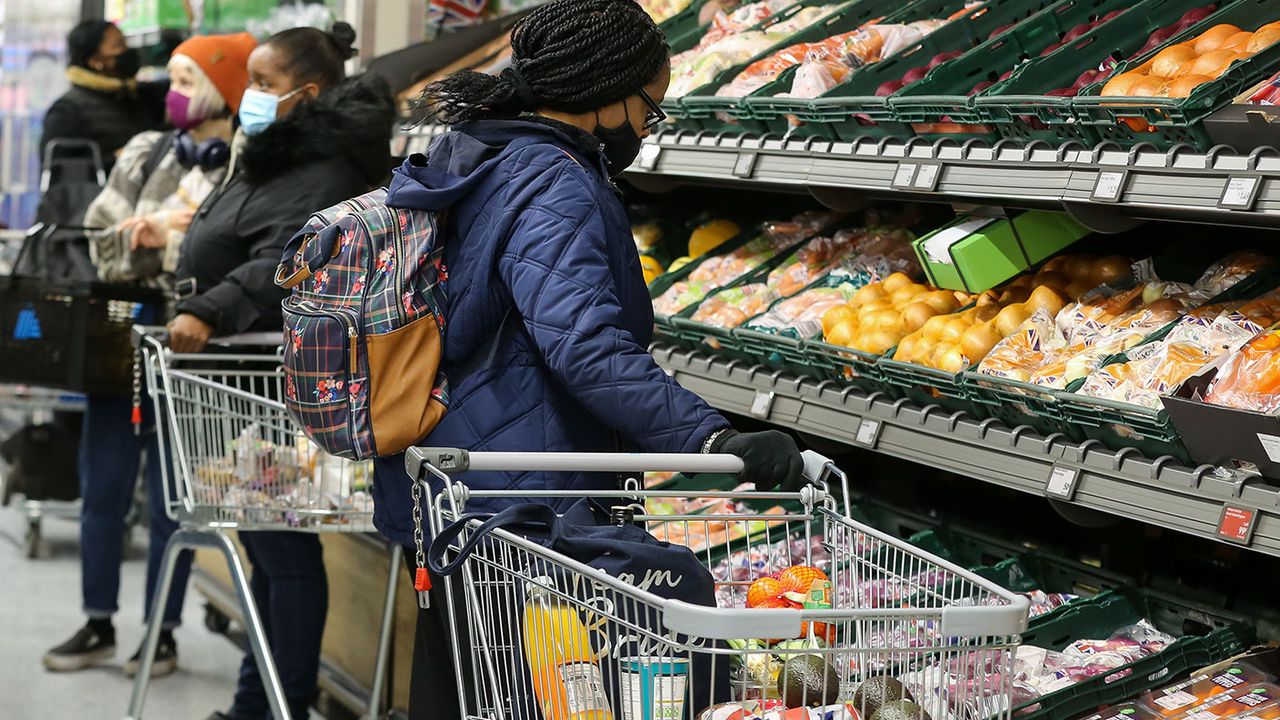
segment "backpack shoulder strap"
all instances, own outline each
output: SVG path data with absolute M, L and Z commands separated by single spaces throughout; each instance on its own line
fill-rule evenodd
M 144 187 L 148 181 L 173 146 L 178 131 L 174 130 L 164 134 L 150 149 L 142 167 L 142 183 Z

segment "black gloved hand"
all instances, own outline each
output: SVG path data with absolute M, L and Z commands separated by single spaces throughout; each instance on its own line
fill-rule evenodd
M 735 455 L 743 459 L 744 467 L 741 477 L 747 481 L 753 482 L 758 490 L 769 491 L 778 488 L 786 492 L 796 492 L 806 484 L 803 474 L 803 459 L 796 443 L 790 435 L 776 430 L 742 434 L 729 428 L 717 436 L 708 450 L 712 453 L 725 453 Z

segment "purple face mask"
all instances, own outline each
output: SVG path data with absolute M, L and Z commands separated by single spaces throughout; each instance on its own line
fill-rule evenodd
M 205 118 L 191 116 L 190 111 L 190 98 L 173 90 L 169 90 L 166 97 L 166 107 L 172 123 L 178 130 L 189 130 L 201 124 Z

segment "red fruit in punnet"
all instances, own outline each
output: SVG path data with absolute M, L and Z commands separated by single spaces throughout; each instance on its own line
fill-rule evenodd
M 1212 15 L 1217 8 L 1217 4 L 1211 4 L 1199 8 L 1195 8 L 1186 12 L 1179 20 L 1177 25 L 1184 28 L 1190 25 L 1201 21 Z
M 1004 80 L 1009 78 L 1013 74 L 1014 70 L 1010 69 L 1004 73 L 999 77 L 1000 80 Z
M 963 51 L 957 50 L 936 55 L 930 62 L 927 67 L 931 69 L 950 60 L 960 57 L 963 53 Z
M 904 74 L 902 81 L 905 85 L 917 82 L 925 77 L 928 73 L 928 67 L 924 66 L 913 68 L 913 69 Z
M 902 80 L 895 80 L 886 82 L 880 85 L 875 92 L 875 96 L 882 97 L 891 95 L 904 87 L 906 83 Z
M 974 95 L 983 91 L 993 86 L 995 83 L 991 81 L 983 81 L 974 86 L 974 88 L 967 94 Z
M 1089 23 L 1084 23 L 1071 28 L 1063 37 L 1063 43 L 1067 43 L 1071 42 L 1090 31 L 1094 27 Z
M 1040 54 L 1040 58 L 1046 56 L 1054 52 L 1062 47 L 1064 43 L 1054 43 L 1045 48 Z
M 1002 34 L 1014 26 L 1014 23 L 1010 23 L 999 27 L 992 31 L 992 33 L 988 36 L 988 40 L 994 38 Z
M 1098 24 L 1103 24 L 1110 21 L 1123 14 L 1126 10 L 1122 9 L 1120 10 L 1116 10 L 1106 14 L 1098 22 Z

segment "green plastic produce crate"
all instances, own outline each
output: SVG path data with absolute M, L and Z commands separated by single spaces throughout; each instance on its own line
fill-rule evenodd
M 1208 0 L 1144 0 L 1118 17 L 1078 38 L 1047 56 L 1035 58 L 1021 65 L 1010 78 L 997 83 L 975 100 L 975 106 L 985 122 L 994 125 L 1001 137 L 1025 142 L 1043 140 L 1055 144 L 1071 141 L 1080 141 L 1091 147 L 1101 139 L 1095 126 L 1079 122 L 1073 110 L 1074 96 L 1055 96 L 1046 94 L 1062 88 L 1069 88 L 1085 71 L 1118 65 L 1116 58 L 1131 58 L 1142 48 L 1152 33 L 1175 23 L 1188 11 L 1211 4 Z
M 1060 403 L 1061 391 L 1025 382 L 983 374 L 974 369 L 964 373 L 963 382 L 970 392 L 971 400 L 985 407 L 989 417 L 995 418 L 1010 428 L 1028 426 L 1043 437 L 1059 433 L 1074 441 L 1085 440 L 1085 428 L 1071 421 Z
M 1048 6 L 1053 0 L 990 0 L 983 7 L 946 25 L 888 58 L 855 71 L 845 82 L 814 99 L 784 98 L 774 96 L 790 90 L 794 69 L 752 95 L 746 103 L 753 118 L 771 132 L 784 133 L 791 129 L 789 116 L 801 122 L 793 131 L 803 136 L 816 135 L 834 140 L 852 141 L 860 137 L 912 137 L 910 125 L 899 122 L 889 106 L 888 96 L 876 95 L 882 85 L 899 80 L 914 68 L 926 66 L 932 59 L 944 53 L 963 52 L 989 39 L 992 35 Z
M 974 104 L 986 90 L 975 93 L 971 90 L 981 82 L 996 82 L 1001 79 L 1002 70 L 1013 71 L 1022 60 L 1039 56 L 1048 48 L 1061 40 L 1068 31 L 1080 24 L 1132 6 L 1132 0 L 1060 0 L 995 38 L 987 41 L 958 58 L 937 66 L 921 81 L 893 95 L 888 102 L 899 121 L 911 124 L 917 135 L 929 139 L 944 137 L 995 139 L 995 132 Z
M 952 373 L 908 362 L 893 360 L 891 351 L 877 362 L 877 367 L 890 385 L 896 386 L 903 396 L 921 406 L 936 405 L 950 412 L 963 412 L 976 419 L 984 419 L 988 417 L 986 406 L 974 402 L 963 382 L 963 372 Z
M 731 118 L 723 117 L 712 111 L 701 109 L 695 104 L 691 110 L 686 103 L 690 98 L 713 96 L 718 88 L 731 80 L 746 67 L 751 64 L 808 37 L 825 37 L 829 35 L 826 28 L 839 23 L 841 18 L 858 11 L 858 6 L 865 6 L 868 13 L 877 0 L 851 0 L 843 4 L 833 3 L 826 0 L 800 0 L 757 24 L 748 28 L 744 32 L 765 30 L 792 18 L 803 10 L 814 7 L 824 7 L 829 10 L 811 24 L 745 61 L 729 67 L 719 72 L 709 81 L 678 98 L 669 97 L 663 101 L 662 106 L 677 128 L 714 132 L 741 132 L 745 130 Z
M 1280 43 L 1276 43 L 1245 60 L 1236 62 L 1219 78 L 1196 87 L 1187 98 L 1138 98 L 1101 97 L 1103 82 L 1088 86 L 1072 104 L 1079 122 L 1093 127 L 1101 139 L 1128 145 L 1148 143 L 1160 149 L 1167 149 L 1179 144 L 1187 144 L 1206 151 L 1214 145 L 1204 125 L 1204 120 L 1214 112 L 1230 104 L 1236 96 L 1280 70 Z M 1227 23 L 1252 31 L 1265 24 L 1280 21 L 1280 9 L 1273 0 L 1238 0 L 1223 7 L 1208 18 L 1176 35 L 1164 46 L 1123 64 L 1115 73 L 1120 74 L 1141 66 L 1162 49 L 1194 38 L 1215 25 Z
M 1104 638 L 1120 628 L 1144 618 L 1150 619 L 1160 630 L 1180 637 L 1163 651 L 1117 668 L 1113 671 L 1013 707 L 1015 717 L 1037 720 L 1073 720 L 1100 707 L 1129 699 L 1143 692 L 1176 682 L 1195 670 L 1245 652 L 1256 635 L 1246 618 L 1226 612 L 1209 605 L 1194 604 L 1181 598 L 1150 591 L 1119 590 L 1106 593 L 1086 602 L 1072 604 L 1052 614 L 1051 621 L 1037 623 L 1023 635 L 1024 643 L 1057 651 L 1080 638 Z M 1188 630 L 1205 634 L 1186 634 Z
M 814 368 L 820 379 L 824 379 L 851 386 L 868 394 L 882 393 L 889 397 L 896 399 L 903 397 L 901 389 L 889 382 L 880 369 L 879 362 L 882 356 L 828 343 L 823 340 L 809 340 L 802 344 L 810 366 Z
M 792 43 L 821 41 L 836 35 L 853 31 L 870 22 L 884 24 L 907 23 L 934 18 L 945 18 L 964 8 L 964 0 L 913 0 L 886 14 L 883 5 L 863 1 L 833 24 L 799 34 Z M 721 117 L 733 117 L 745 130 L 761 133 L 773 131 L 781 134 L 787 131 L 785 116 L 781 125 L 775 127 L 758 116 L 750 101 L 758 98 L 767 101 L 775 101 L 774 95 L 788 91 L 797 69 L 794 65 L 773 80 L 745 97 L 716 97 L 712 94 L 685 97 L 685 109 L 695 109 L 699 112 L 715 112 Z M 901 52 L 908 52 L 919 46 L 935 47 L 927 38 L 905 49 Z M 807 107 L 808 100 L 790 101 Z M 875 67 L 877 62 L 863 69 Z M 778 117 L 775 112 L 769 119 Z

